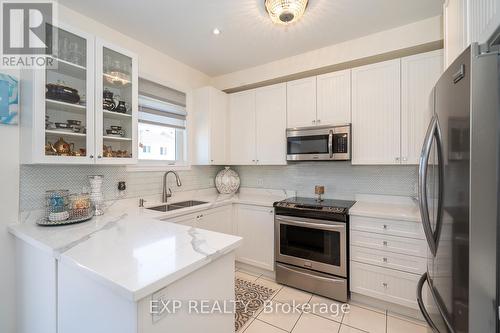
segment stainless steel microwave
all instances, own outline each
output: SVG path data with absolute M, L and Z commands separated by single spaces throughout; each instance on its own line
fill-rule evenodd
M 320 126 L 300 128 L 291 128 L 286 130 L 287 140 L 287 161 L 298 161 L 331 160 L 344 161 L 351 160 L 351 124 L 339 126 Z

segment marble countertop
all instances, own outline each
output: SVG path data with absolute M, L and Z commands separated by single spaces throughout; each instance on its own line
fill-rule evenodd
M 167 222 L 172 218 L 208 209 L 236 203 L 254 205 L 271 206 L 274 202 L 293 195 L 293 193 L 284 191 L 243 189 L 237 195 L 219 195 L 212 189 L 198 191 L 180 192 L 172 197 L 170 203 L 186 200 L 200 200 L 208 203 L 197 206 L 164 213 L 138 207 L 138 199 L 127 199 L 108 202 L 105 214 L 80 224 L 54 227 L 44 227 L 36 225 L 36 221 L 42 212 L 31 212 L 22 214 L 20 223 L 9 226 L 9 230 L 13 235 L 34 246 L 50 253 L 63 264 L 73 265 L 132 301 L 136 301 L 161 288 L 166 286 L 238 247 L 243 239 L 239 237 L 190 227 Z M 146 208 L 158 204 L 158 198 L 148 198 Z
M 412 198 L 406 197 L 369 196 L 356 196 L 356 203 L 349 211 L 350 216 L 359 216 L 390 219 L 414 222 L 421 222 L 420 210 L 418 204 Z

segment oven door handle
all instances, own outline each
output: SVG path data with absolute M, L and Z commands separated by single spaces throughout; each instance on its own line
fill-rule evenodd
M 328 146 L 329 154 L 330 158 L 333 158 L 333 130 L 330 130 L 329 133 L 328 142 Z
M 276 221 L 285 223 L 286 224 L 299 226 L 316 229 L 328 230 L 337 231 L 341 229 L 345 230 L 346 227 L 344 223 L 340 224 L 326 224 L 313 222 L 313 220 L 309 220 L 312 222 L 307 222 L 307 219 L 304 219 L 305 221 L 300 220 L 292 218 L 284 218 L 276 216 L 275 219 Z

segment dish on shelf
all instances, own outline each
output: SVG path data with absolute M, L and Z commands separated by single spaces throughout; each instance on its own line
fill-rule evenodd
M 46 98 L 51 100 L 60 101 L 73 104 L 78 104 L 80 101 L 80 97 L 77 90 L 59 83 L 55 84 L 49 82 L 46 86 Z
M 127 150 L 120 150 L 114 151 L 111 145 L 109 146 L 103 145 L 103 156 L 106 157 L 125 158 L 129 158 L 133 157 L 128 153 Z
M 67 124 L 71 126 L 80 126 L 82 122 L 83 121 L 77 120 L 67 120 Z
M 123 137 L 125 136 L 125 132 L 126 131 L 122 130 L 106 129 L 106 135 L 110 136 Z

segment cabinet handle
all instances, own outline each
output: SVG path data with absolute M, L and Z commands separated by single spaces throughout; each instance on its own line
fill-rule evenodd
M 274 214 L 274 210 L 270 210 L 269 212 L 270 214 Z
M 320 118 L 319 120 L 318 118 L 317 123 L 320 124 L 321 122 Z
M 92 155 L 90 155 L 89 158 L 92 159 L 95 157 Z
M 383 246 L 387 246 L 388 245 L 387 241 L 383 241 Z
M 99 160 L 101 158 L 103 157 L 100 155 L 98 155 Z
M 385 256 L 383 259 L 384 264 L 385 263 L 389 262 L 388 261 L 388 260 Z
M 407 160 L 407 157 L 403 157 L 403 162 L 407 162 L 408 158 Z
M 398 158 L 397 156 L 395 159 L 396 162 L 399 162 L 400 160 L 399 156 Z
M 383 227 L 384 230 L 387 230 L 388 229 L 388 225 L 384 224 Z
M 313 125 L 316 124 L 316 120 L 312 120 L 312 123 Z
M 386 288 L 388 287 L 388 284 L 384 282 L 383 284 L 382 282 L 383 287 Z

